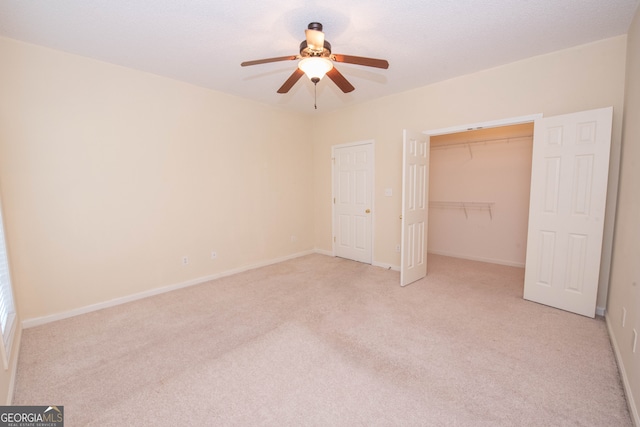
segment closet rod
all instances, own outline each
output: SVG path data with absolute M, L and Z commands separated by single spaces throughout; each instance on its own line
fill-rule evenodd
M 504 142 L 508 143 L 513 142 L 518 142 L 518 140 L 530 140 L 534 135 L 525 135 L 525 136 L 502 138 L 499 138 L 483 140 L 471 141 L 462 142 L 447 144 L 432 145 L 431 148 L 433 150 L 443 149 L 462 146 L 471 146 L 469 145 L 492 143 Z

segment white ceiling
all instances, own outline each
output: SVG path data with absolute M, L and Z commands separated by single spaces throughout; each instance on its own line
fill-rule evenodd
M 291 110 L 313 113 L 313 84 L 304 76 L 286 96 L 275 92 L 295 69 L 297 62 L 287 61 L 240 68 L 241 61 L 297 54 L 308 22 L 321 22 L 334 53 L 387 59 L 391 65 L 387 70 L 337 63 L 337 68 L 357 89 L 345 95 L 327 78 L 318 83 L 318 112 L 334 109 L 537 55 L 626 33 L 640 0 L 322 0 L 0 0 L 0 35 L 164 76 Z

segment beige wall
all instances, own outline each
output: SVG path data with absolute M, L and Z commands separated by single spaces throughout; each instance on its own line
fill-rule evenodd
M 523 267 L 525 263 L 532 159 L 532 145 L 533 123 L 521 124 L 431 137 L 429 198 L 430 198 L 428 242 L 428 252 L 482 261 Z M 477 208 L 468 203 L 469 209 L 463 210 L 458 203 L 444 205 L 442 202 L 491 202 L 490 207 Z
M 314 139 L 315 241 L 318 248 L 328 251 L 332 250 L 331 187 L 331 169 L 330 154 L 332 145 L 373 138 L 376 144 L 375 186 L 374 262 L 383 265 L 399 266 L 401 257 L 394 249 L 400 241 L 401 183 L 401 137 L 403 128 L 423 131 L 540 113 L 549 116 L 609 106 L 614 106 L 614 113 L 608 212 L 614 212 L 621 135 L 626 45 L 626 35 L 533 58 L 438 83 L 364 104 L 324 114 L 315 119 L 317 129 L 331 129 L 327 132 L 317 133 Z M 605 244 L 598 302 L 598 307 L 605 308 L 608 275 L 608 264 L 614 218 L 609 214 L 605 222 Z M 384 188 L 393 188 L 393 197 L 384 197 Z
M 609 297 L 607 309 L 607 318 L 614 345 L 618 351 L 620 369 L 625 372 L 629 396 L 633 401 L 634 412 L 636 425 L 640 425 L 640 348 L 640 336 L 636 352 L 632 353 L 633 329 L 640 335 L 640 192 L 638 188 L 640 181 L 640 107 L 640 10 L 639 8 L 628 35 L 627 62 L 624 120 L 622 143 L 622 157 L 620 169 L 620 181 Z M 625 327 L 622 326 L 622 314 L 624 308 L 626 312 Z
M 161 77 L 7 39 L 0 39 L 0 180 L 16 298 L 21 319 L 33 319 L 272 260 L 313 249 L 313 216 L 311 142 L 305 139 L 309 118 Z M 182 256 L 189 256 L 190 264 L 181 266 Z M 212 261 L 210 253 L 217 250 L 218 258 Z

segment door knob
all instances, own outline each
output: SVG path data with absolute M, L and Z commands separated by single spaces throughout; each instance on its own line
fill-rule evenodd
M 366 209 L 365 213 L 370 213 L 370 209 Z

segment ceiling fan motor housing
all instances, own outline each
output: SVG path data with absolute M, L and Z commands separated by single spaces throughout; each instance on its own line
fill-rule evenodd
M 322 51 L 313 50 L 309 48 L 306 40 L 301 42 L 299 51 L 301 57 L 309 57 L 313 56 L 328 57 L 331 55 L 331 44 L 325 39 L 323 49 Z

